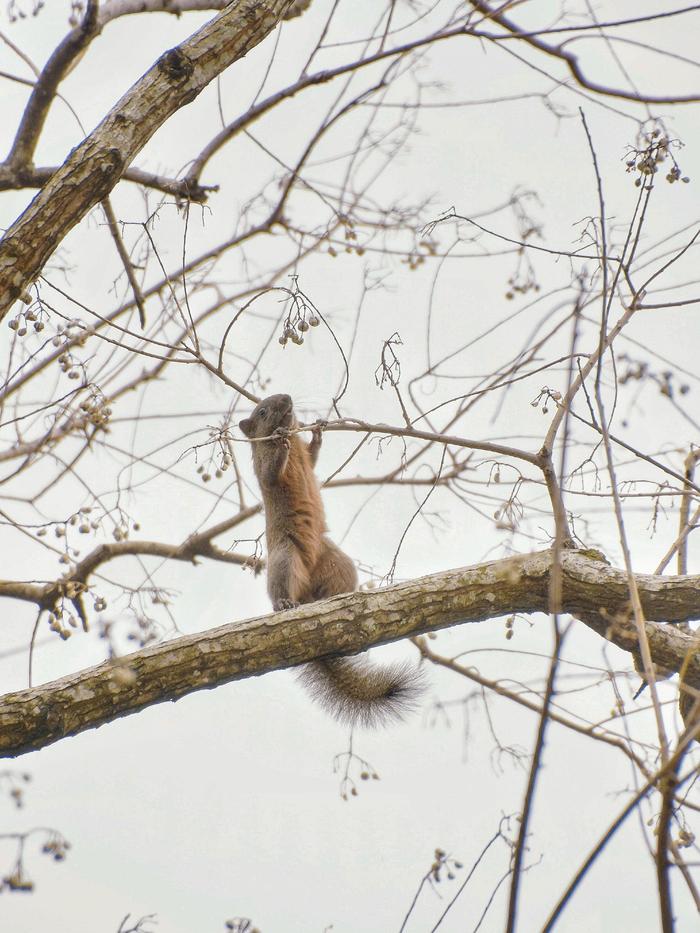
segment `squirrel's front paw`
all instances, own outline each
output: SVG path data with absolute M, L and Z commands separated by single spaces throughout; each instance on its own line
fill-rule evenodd
M 272 432 L 272 436 L 281 443 L 281 445 L 289 449 L 290 447 L 290 442 L 287 430 L 282 427 L 278 427 Z
M 328 421 L 319 419 L 314 424 L 311 428 L 311 431 L 313 439 L 316 443 L 320 444 L 324 428 L 328 426 Z
M 289 599 L 281 599 L 273 602 L 273 609 L 275 612 L 282 611 L 290 609 L 297 608 L 300 604 Z

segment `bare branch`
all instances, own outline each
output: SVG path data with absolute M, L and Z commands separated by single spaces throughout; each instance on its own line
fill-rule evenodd
M 59 85 L 74 63 L 100 31 L 98 19 L 98 3 L 94 0 L 89 0 L 82 22 L 71 31 L 58 46 L 37 78 L 26 106 L 10 152 L 6 160 L 11 169 L 30 164 L 48 113 Z
M 122 173 L 122 180 L 127 181 L 160 191 L 179 200 L 203 203 L 207 200 L 209 194 L 219 190 L 219 185 L 204 185 L 193 183 L 189 178 L 171 178 L 145 171 L 136 167 L 129 167 Z M 26 188 L 42 188 L 59 169 L 58 166 L 43 167 L 25 166 L 14 167 L 6 164 L 0 166 L 0 190 L 14 190 Z
M 216 547 L 211 540 L 262 511 L 258 504 L 242 510 L 234 516 L 189 537 L 179 545 L 143 540 L 131 540 L 110 542 L 99 545 L 76 565 L 70 575 L 53 582 L 43 584 L 31 582 L 0 580 L 0 597 L 7 597 L 34 603 L 43 608 L 51 608 L 56 600 L 68 591 L 79 591 L 98 567 L 116 558 L 129 556 L 146 555 L 188 562 L 195 564 L 199 556 L 226 563 L 249 567 L 258 573 L 262 566 L 262 561 Z
M 588 78 L 581 67 L 577 56 L 560 45 L 551 45 L 538 38 L 539 33 L 533 33 L 522 30 L 510 19 L 481 0 L 470 0 L 473 7 L 484 15 L 486 19 L 503 27 L 509 34 L 508 38 L 521 40 L 539 51 L 563 61 L 567 66 L 577 84 L 582 87 L 597 94 L 635 102 L 671 105 L 675 104 L 694 103 L 700 101 L 700 94 L 684 95 L 654 95 L 639 93 L 618 88 L 612 88 Z M 496 42 L 504 40 L 501 36 L 487 35 L 491 40 Z M 692 7 L 679 12 L 686 12 Z

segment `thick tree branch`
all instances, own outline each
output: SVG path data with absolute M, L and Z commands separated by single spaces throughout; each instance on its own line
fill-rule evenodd
M 0 244 L 0 320 L 12 304 L 36 278 L 50 256 L 70 230 L 100 201 L 110 192 L 138 152 L 172 114 L 195 99 L 211 80 L 261 42 L 275 28 L 290 4 L 290 0 L 236 0 L 179 46 L 166 52 L 146 74 L 130 89 L 92 133 L 74 150 L 5 235 Z
M 106 0 L 101 6 L 99 14 L 99 21 L 102 26 L 111 20 L 122 16 L 146 13 L 168 13 L 178 17 L 187 12 L 204 12 L 223 9 L 230 0 Z
M 121 16 L 145 13 L 167 13 L 178 17 L 187 12 L 204 12 L 223 9 L 232 0 L 108 0 L 100 6 L 99 19 L 101 26 L 111 20 Z M 283 19 L 292 19 L 301 15 L 310 5 L 311 0 L 293 0 Z
M 516 612 L 547 612 L 554 553 L 550 550 L 436 574 L 379 591 L 355 593 L 180 638 L 68 676 L 43 686 L 5 695 L 0 705 L 0 756 L 13 757 L 159 703 L 236 680 L 300 664 L 325 655 L 354 653 L 380 644 L 469 621 L 476 622 Z M 588 551 L 562 553 L 562 609 L 582 619 L 625 651 L 637 646 L 636 633 L 628 618 L 628 585 L 625 573 L 612 568 Z M 636 579 L 646 617 L 675 622 L 700 617 L 700 577 L 655 577 L 639 575 Z M 686 683 L 700 686 L 700 659 L 695 639 L 667 625 L 647 623 L 647 634 L 654 661 L 677 670 L 683 666 Z
M 160 191 L 177 199 L 191 201 L 195 203 L 205 203 L 210 192 L 219 190 L 219 186 L 194 184 L 188 178 L 171 178 L 159 175 L 134 167 L 129 167 L 123 173 L 120 180 L 127 181 Z M 42 188 L 59 169 L 58 166 L 39 167 L 29 166 L 10 167 L 6 165 L 0 165 L 0 190 L 20 190 L 26 188 Z

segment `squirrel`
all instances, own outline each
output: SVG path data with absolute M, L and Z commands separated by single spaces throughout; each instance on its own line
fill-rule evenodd
M 251 440 L 253 466 L 262 494 L 266 526 L 267 560 L 267 587 L 274 612 L 357 590 L 358 579 L 354 561 L 328 538 L 319 484 L 314 471 L 322 441 L 322 425 L 313 426 L 311 443 L 306 443 L 293 431 L 299 427 L 289 394 L 276 394 L 262 400 L 249 417 L 239 422 L 240 431 Z M 414 705 L 421 688 L 421 677 L 416 669 L 406 663 L 377 667 L 356 656 L 351 658 L 326 658 L 303 665 L 300 678 L 313 696 L 338 719 L 347 723 L 373 726 L 403 717 Z

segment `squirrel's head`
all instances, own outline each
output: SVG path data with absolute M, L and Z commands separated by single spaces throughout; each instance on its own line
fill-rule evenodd
M 272 434 L 276 429 L 281 427 L 287 429 L 293 427 L 295 422 L 292 399 L 288 394 L 276 394 L 264 399 L 256 406 L 249 418 L 239 421 L 239 429 L 249 438 L 255 438 L 266 437 Z

